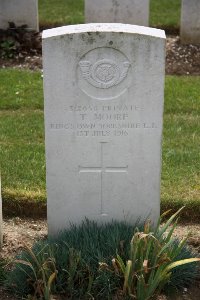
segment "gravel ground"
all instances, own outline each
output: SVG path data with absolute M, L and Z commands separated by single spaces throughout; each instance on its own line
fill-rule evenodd
M 171 75 L 200 75 L 200 46 L 190 45 L 181 45 L 180 42 L 179 36 L 168 36 L 166 44 L 166 74 Z M 32 38 L 34 42 L 30 43 L 30 38 L 25 44 L 24 40 L 26 41 L 27 37 L 22 41 L 25 45 L 20 48 L 20 53 L 16 54 L 14 58 L 8 59 L 4 59 L 0 58 L 0 68 L 12 67 L 17 68 L 24 68 L 32 70 L 38 70 L 42 69 L 41 43 L 41 34 L 37 35 L 33 35 Z
M 200 75 L 200 45 L 196 46 L 197 45 L 181 45 L 179 36 L 173 37 L 175 36 L 171 36 L 167 38 L 166 49 L 166 74 L 187 75 Z
M 12 258 L 14 256 L 22 249 L 25 244 L 31 247 L 35 240 L 47 238 L 47 221 L 43 219 L 44 220 L 25 219 L 21 219 L 18 217 L 13 218 L 5 219 L 3 223 L 3 232 L 4 236 L 3 241 L 4 239 L 3 247 L 0 253 L 0 256 L 5 258 L 8 257 Z M 200 224 L 186 224 L 177 226 L 175 231 L 175 235 L 180 239 L 184 238 L 188 235 L 188 243 L 196 252 L 200 253 Z

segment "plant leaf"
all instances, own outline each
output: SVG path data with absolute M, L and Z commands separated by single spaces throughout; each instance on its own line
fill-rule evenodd
M 166 269 L 167 272 L 176 267 L 186 264 L 196 262 L 200 262 L 200 258 L 188 258 L 190 259 L 185 259 L 174 262 L 167 266 Z

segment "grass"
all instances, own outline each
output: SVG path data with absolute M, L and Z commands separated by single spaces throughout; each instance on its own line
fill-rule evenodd
M 39 0 L 39 13 L 40 23 L 41 27 L 50 27 L 58 25 L 62 25 L 84 23 L 84 0 Z M 150 25 L 153 27 L 171 28 L 178 29 L 180 22 L 180 12 L 181 0 L 151 0 L 150 11 Z
M 23 211 L 21 201 L 26 205 L 28 201 L 44 206 L 46 200 L 45 183 L 44 127 L 43 112 L 42 78 L 40 72 L 35 72 L 18 70 L 2 69 L 0 73 L 0 149 L 2 180 L 3 196 L 5 205 L 12 206 L 14 212 L 19 209 Z M 164 129 L 163 148 L 163 162 L 161 192 L 162 205 L 162 209 L 172 208 L 175 210 L 184 204 L 187 208 L 184 213 L 190 218 L 192 212 L 192 216 L 197 219 L 200 217 L 200 136 L 198 133 L 200 126 L 200 95 L 199 93 L 200 77 L 187 77 L 167 76 L 166 80 L 165 99 Z
M 180 77 L 168 76 L 166 81 L 165 100 L 164 130 L 163 149 L 163 161 L 162 184 L 162 201 L 163 209 L 168 209 L 170 206 L 175 208 L 185 204 L 188 208 L 188 213 L 190 212 L 189 208 L 196 208 L 195 214 L 200 215 L 200 210 L 199 206 L 200 202 L 200 154 L 199 150 L 200 144 L 200 135 L 198 134 L 200 126 L 200 96 L 198 92 L 198 86 L 200 82 L 200 77 Z
M 51 27 L 55 25 L 77 24 L 85 23 L 84 22 L 84 0 L 39 0 L 39 15 L 40 25 L 46 27 Z
M 119 247 L 119 243 L 123 240 L 123 251 L 124 255 L 128 256 L 128 251 L 129 243 L 133 234 L 133 227 L 122 222 L 114 222 L 100 227 L 94 222 L 90 222 L 86 221 L 80 227 L 73 225 L 72 228 L 63 232 L 56 238 L 51 237 L 47 240 L 36 243 L 33 247 L 33 251 L 36 255 L 41 266 L 45 259 L 53 256 L 58 272 L 56 292 L 60 292 L 64 289 L 73 294 L 73 297 L 68 297 L 72 299 L 86 299 L 82 296 L 84 295 L 75 297 L 75 293 L 80 292 L 81 294 L 81 289 L 85 289 L 85 282 L 88 278 L 83 278 L 89 265 L 91 275 L 94 274 L 98 267 L 98 263 L 103 261 L 109 263 Z M 25 266 L 26 274 L 25 274 L 20 267 L 16 266 L 14 270 L 8 274 L 8 284 L 12 290 L 13 282 L 18 288 L 14 290 L 21 296 L 31 292 L 31 287 L 27 280 L 27 273 L 30 277 L 33 277 L 30 269 Z M 98 285 L 97 287 L 95 297 L 96 299 L 98 292 L 106 294 L 110 289 L 108 280 L 102 284 L 100 290 Z M 24 251 L 19 259 L 31 261 L 29 254 L 29 251 Z M 68 274 L 74 282 L 74 286 L 70 286 L 70 280 Z M 75 278 L 79 277 L 79 284 L 75 283 Z M 76 261 L 74 261 L 75 255 L 75 252 L 77 257 Z M 84 281 L 78 276 L 79 273 Z M 118 252 L 121 256 L 122 251 Z M 107 299 L 107 297 L 103 297 L 103 299 Z
M 45 190 L 45 170 L 44 147 L 44 126 L 43 107 L 42 80 L 40 72 L 12 70 L 6 70 L 0 70 L 1 85 L 0 88 L 0 117 L 1 121 L 0 132 L 0 149 L 1 167 L 4 187 L 3 190 L 4 199 L 14 203 L 23 199 L 38 201 L 45 201 L 46 197 Z
M 13 183 L 9 193 L 23 196 L 21 194 L 28 195 L 30 187 L 30 182 L 33 181 L 36 183 L 31 191 L 38 192 L 38 196 L 41 192 L 41 182 L 44 182 L 44 174 L 41 178 L 41 169 L 44 168 L 45 163 L 39 158 L 44 157 L 44 148 L 43 143 L 44 139 L 43 120 L 43 101 L 41 79 L 41 75 L 38 73 L 14 71 L 10 77 L 11 70 L 5 70 L 1 75 L 1 85 L 0 89 L 1 99 L 0 109 L 1 125 L 1 146 L 0 151 L 1 155 L 4 159 L 1 162 L 1 168 L 5 171 L 4 176 L 10 181 L 10 176 L 11 176 Z M 5 163 L 10 161 L 10 165 L 9 170 L 5 167 Z M 24 169 L 27 169 L 27 166 L 30 166 L 30 170 L 24 173 Z M 9 182 L 5 182 L 6 187 L 9 183 Z M 34 168 L 34 174 L 31 172 Z M 9 76 L 9 83 L 7 79 Z M 43 190 L 45 187 L 43 184 Z
M 181 9 L 181 0 L 149 0 L 151 1 L 150 10 L 150 26 L 159 28 L 174 29 L 178 29 L 180 25 Z
M 43 104 L 42 85 L 41 74 L 38 72 L 25 72 L 17 70 L 0 70 L 1 81 L 0 90 L 1 99 L 0 106 L 0 110 L 6 110 L 10 111 L 20 109 L 27 109 L 32 110 L 43 109 Z M 9 82 L 8 80 L 9 77 Z

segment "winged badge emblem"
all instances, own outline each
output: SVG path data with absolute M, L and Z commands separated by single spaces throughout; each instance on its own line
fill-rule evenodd
M 106 89 L 117 85 L 123 81 L 127 75 L 130 67 L 130 63 L 126 61 L 122 63 L 119 65 L 113 61 L 109 59 L 102 59 L 93 64 L 89 61 L 80 61 L 79 64 L 83 78 L 94 87 L 102 89 Z

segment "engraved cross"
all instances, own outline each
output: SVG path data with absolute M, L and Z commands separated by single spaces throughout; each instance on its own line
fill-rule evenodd
M 105 213 L 104 206 L 104 196 L 103 198 L 104 192 L 104 184 L 103 177 L 105 174 L 106 173 L 127 173 L 128 168 L 128 164 L 127 166 L 122 166 L 116 167 L 106 166 L 104 162 L 104 146 L 106 143 L 107 142 L 102 142 L 100 143 L 101 147 L 101 162 L 100 166 L 96 167 L 85 167 L 79 166 L 79 173 L 99 173 L 100 175 L 101 184 L 100 188 L 101 204 L 101 214 L 102 216 L 106 216 L 107 214 Z

